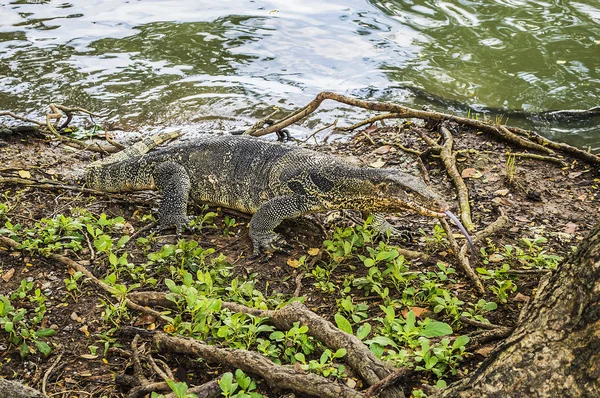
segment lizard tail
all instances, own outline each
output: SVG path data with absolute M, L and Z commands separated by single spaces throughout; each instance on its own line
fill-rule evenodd
M 177 131 L 159 133 L 143 139 L 117 153 L 113 154 L 106 158 L 89 164 L 88 168 L 94 168 L 122 161 L 136 156 L 140 156 L 148 152 L 152 149 L 166 142 L 179 137 L 183 135 L 180 130 L 175 130 Z

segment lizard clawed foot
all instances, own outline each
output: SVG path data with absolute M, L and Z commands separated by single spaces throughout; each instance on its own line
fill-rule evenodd
M 179 240 L 182 234 L 184 229 L 190 229 L 189 224 L 195 218 L 184 215 L 179 215 L 177 216 L 172 216 L 167 219 L 161 219 L 157 228 L 160 231 L 167 229 L 175 225 L 176 231 L 176 235 Z
M 275 252 L 289 254 L 293 247 L 287 243 L 281 235 L 274 232 L 264 232 L 262 233 L 256 233 L 250 234 L 254 249 L 251 259 L 261 258 L 263 262 L 269 260 Z
M 415 235 L 413 231 L 409 229 L 398 229 L 394 227 L 389 230 L 389 234 L 390 238 L 396 239 L 406 243 L 406 242 L 410 242 L 414 239 Z M 381 234 L 384 236 L 387 236 L 387 231 Z

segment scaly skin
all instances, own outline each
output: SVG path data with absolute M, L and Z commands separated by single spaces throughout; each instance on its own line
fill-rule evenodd
M 117 161 L 112 156 L 103 161 L 92 164 L 86 172 L 86 180 L 91 188 L 109 192 L 122 192 L 138 190 L 159 189 L 163 198 L 159 208 L 159 221 L 162 228 L 176 226 L 179 232 L 188 222 L 186 207 L 189 196 L 197 201 L 230 208 L 253 215 L 250 222 L 250 235 L 256 256 L 265 249 L 277 249 L 282 239 L 273 231 L 284 219 L 332 209 L 355 209 L 373 213 L 409 211 L 432 217 L 443 217 L 447 206 L 417 177 L 392 169 L 377 169 L 356 167 L 332 156 L 305 149 L 245 136 L 222 136 L 206 135 L 192 143 L 166 148 L 147 154 L 143 152 L 167 140 L 156 136 L 148 139 L 133 152 L 134 156 L 120 152 Z

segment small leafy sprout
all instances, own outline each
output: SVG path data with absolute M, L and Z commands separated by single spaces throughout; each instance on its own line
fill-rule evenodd
M 224 225 L 223 235 L 225 236 L 229 236 L 233 233 L 231 229 L 236 226 L 236 219 L 232 217 L 226 216 L 225 216 L 223 221 Z
M 460 315 L 480 322 L 487 323 L 491 323 L 488 319 L 483 316 L 487 313 L 496 310 L 498 306 L 495 302 L 489 302 L 484 299 L 479 299 L 477 303 L 474 304 L 470 303 L 467 304 L 472 308 L 465 309 L 467 310 L 463 312 Z

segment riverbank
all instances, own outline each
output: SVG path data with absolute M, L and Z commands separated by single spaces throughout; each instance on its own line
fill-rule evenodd
M 473 265 L 486 288 L 483 296 L 459 268 L 452 240 L 436 220 L 410 214 L 390 215 L 390 223 L 409 232 L 407 240 L 379 239 L 363 225 L 358 212 L 331 212 L 287 222 L 279 229 L 294 249 L 288 254 L 276 254 L 266 263 L 248 259 L 252 249 L 247 232 L 248 216 L 224 209 L 193 206 L 197 230 L 185 234 L 180 241 L 171 231 L 156 233 L 144 228 L 153 222 L 156 195 L 96 196 L 40 182 L 45 179 L 67 182 L 92 159 L 90 153 L 23 135 L 11 135 L 0 137 L 0 174 L 5 197 L 0 201 L 1 235 L 21 243 L 25 248 L 0 250 L 0 289 L 13 309 L 1 315 L 19 325 L 15 332 L 1 331 L 15 343 L 2 347 L 0 375 L 58 395 L 81 391 L 94 396 L 121 397 L 128 386 L 114 376 L 129 373 L 132 337 L 119 331 L 130 325 L 146 332 L 161 331 L 195 338 L 222 346 L 260 352 L 263 356 L 309 370 L 336 383 L 358 389 L 364 382 L 345 361 L 305 331 L 276 330 L 270 322 L 231 310 L 210 308 L 216 298 L 257 309 L 275 309 L 297 296 L 316 314 L 359 336 L 378 356 L 409 372 L 400 385 L 407 392 L 437 383 L 454 381 L 475 369 L 500 339 L 482 339 L 482 330 L 510 330 L 543 275 L 555 268 L 597 221 L 600 198 L 598 170 L 581 161 L 563 157 L 554 160 L 529 158 L 521 151 L 475 131 L 447 126 L 453 140 L 452 156 L 468 190 L 474 236 L 506 214 L 506 226 L 478 242 Z M 441 165 L 440 156 L 427 141 L 441 142 L 437 129 L 409 122 L 391 127 L 359 129 L 348 143 L 319 144 L 312 147 L 369 167 L 397 167 L 428 178 L 432 186 L 457 210 L 455 183 Z M 57 254 L 68 257 L 117 290 L 170 292 L 188 298 L 190 286 L 196 289 L 196 300 L 178 302 L 179 307 L 169 314 L 172 320 L 130 310 L 73 268 L 43 254 Z M 160 356 L 177 377 L 191 386 L 209 382 L 234 368 L 165 352 Z M 283 392 L 252 373 L 258 391 L 268 396 L 281 396 Z M 424 254 L 417 258 L 401 257 L 402 249 Z M 34 337 L 22 330 L 45 331 Z M 22 321 L 14 315 L 24 308 Z M 413 319 L 417 328 L 407 330 Z M 208 307 L 193 308 L 196 302 Z

